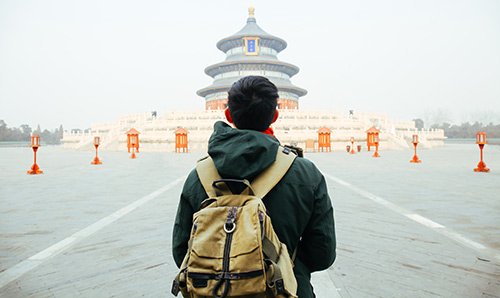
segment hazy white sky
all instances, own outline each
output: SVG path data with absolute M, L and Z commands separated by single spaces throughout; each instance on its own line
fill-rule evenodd
M 291 81 L 309 92 L 300 102 L 300 109 L 356 110 L 387 113 L 391 119 L 410 120 L 416 118 L 427 120 L 438 117 L 446 121 L 459 123 L 472 120 L 500 122 L 500 0 L 434 0 L 286 1 L 242 0 L 180 1 L 156 0 L 135 1 L 119 0 L 1 0 L 0 5 L 0 116 L 11 128 L 28 123 L 33 129 L 38 124 L 50 130 L 63 125 L 65 129 L 90 127 L 95 122 L 115 121 L 119 115 L 139 112 L 204 109 L 204 99 L 196 95 L 196 91 L 211 84 L 212 79 L 203 72 L 206 67 L 224 60 L 226 56 L 214 46 L 219 40 L 237 32 L 246 24 L 248 6 L 254 6 L 257 23 L 264 30 L 287 41 L 289 47 L 277 56 L 282 61 L 297 65 L 301 70 Z

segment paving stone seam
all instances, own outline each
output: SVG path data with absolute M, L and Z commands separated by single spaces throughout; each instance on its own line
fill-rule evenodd
M 493 259 L 498 263 L 500 263 L 500 252 L 492 248 L 487 247 L 481 244 L 467 238 L 455 231 L 420 215 L 398 206 L 382 198 L 357 187 L 343 180 L 328 174 L 324 173 L 324 176 L 337 183 L 357 193 L 402 215 L 439 233 L 463 245 L 472 249 L 481 254 Z
M 64 239 L 58 242 L 38 253 L 0 273 L 0 289 L 37 267 L 43 263 L 59 254 L 112 223 L 122 217 L 134 210 L 145 204 L 176 185 L 182 182 L 187 178 L 187 174 L 153 192 L 141 198 L 83 229 Z

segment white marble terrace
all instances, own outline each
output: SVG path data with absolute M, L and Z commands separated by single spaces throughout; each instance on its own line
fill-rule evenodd
M 332 130 L 331 139 L 332 150 L 345 150 L 346 145 L 350 145 L 350 138 L 355 137 L 355 146 L 362 145 L 362 150 L 366 150 L 366 131 L 373 125 L 381 131 L 379 150 L 407 150 L 412 149 L 411 139 L 413 134 L 419 134 L 419 148 L 426 149 L 444 146 L 444 130 L 416 130 L 414 121 L 396 121 L 388 119 L 388 115 L 364 112 L 355 112 L 353 116 L 336 111 L 280 110 L 280 117 L 274 125 L 275 134 L 283 145 L 293 142 L 304 149 L 306 139 L 313 139 L 315 143 L 315 151 L 317 151 L 318 130 L 324 126 Z M 101 136 L 101 145 L 98 150 L 111 151 L 126 151 L 126 133 L 131 127 L 141 132 L 139 136 L 141 152 L 174 152 L 175 146 L 175 137 L 174 132 L 180 125 L 189 131 L 188 138 L 190 152 L 194 151 L 198 152 L 207 150 L 207 142 L 213 130 L 213 125 L 216 121 L 224 120 L 223 110 L 208 111 L 200 110 L 198 111 L 173 111 L 160 114 L 156 117 L 152 117 L 150 113 L 131 114 L 119 117 L 117 121 L 109 123 L 96 123 L 92 125 L 90 131 L 79 133 L 65 132 L 63 138 L 63 149 L 88 151 L 95 150 L 93 144 L 93 136 Z

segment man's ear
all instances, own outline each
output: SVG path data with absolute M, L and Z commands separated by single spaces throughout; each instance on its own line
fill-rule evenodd
M 275 115 L 273 120 L 272 123 L 276 122 L 279 116 L 279 112 L 276 108 L 275 113 Z
M 224 111 L 225 116 L 228 122 L 232 124 L 233 122 L 232 117 L 231 119 L 230 113 L 228 108 L 227 107 Z

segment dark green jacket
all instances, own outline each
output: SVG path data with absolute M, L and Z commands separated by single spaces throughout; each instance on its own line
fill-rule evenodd
M 300 298 L 314 297 L 310 280 L 310 272 L 327 269 L 334 262 L 336 254 L 336 243 L 334 226 L 333 209 L 328 193 L 324 177 L 312 162 L 303 158 L 296 158 L 294 162 L 284 177 L 263 199 L 275 230 L 280 240 L 287 245 L 290 255 L 297 249 L 294 271 L 299 285 L 298 294 Z M 257 131 L 233 129 L 224 122 L 216 122 L 215 130 L 209 141 L 208 153 L 212 158 L 220 175 L 224 178 L 248 179 L 250 181 L 275 161 L 279 141 L 274 137 Z M 172 244 L 174 260 L 179 268 L 186 253 L 192 224 L 192 216 L 199 208 L 201 202 L 208 197 L 194 169 L 189 175 L 185 183 L 181 196 L 174 227 Z M 235 187 L 230 185 L 234 192 Z

